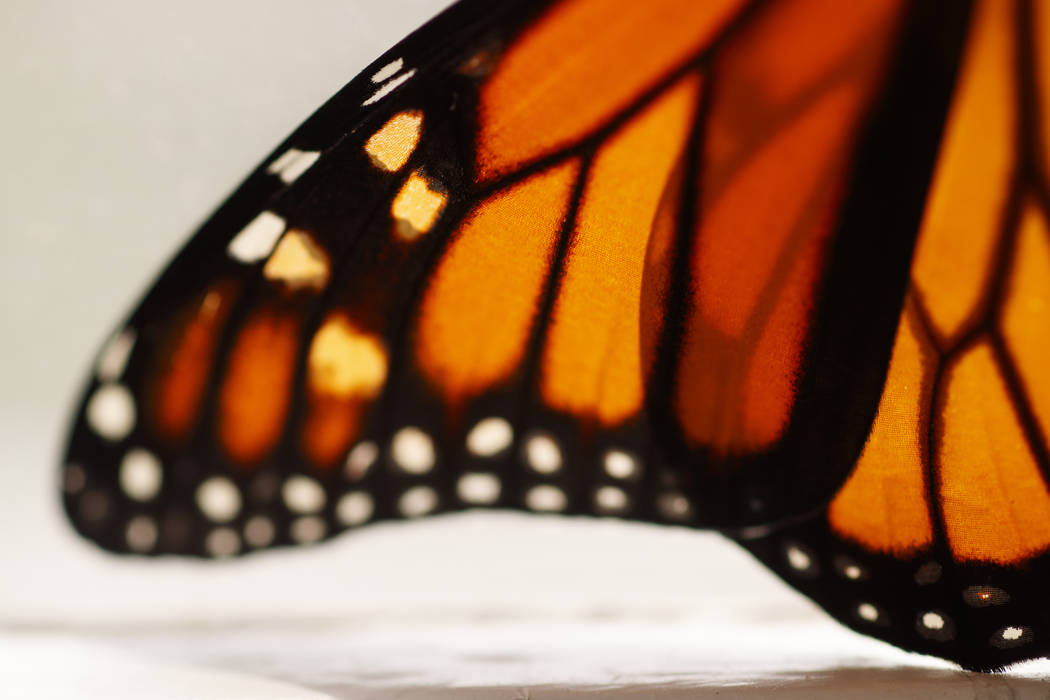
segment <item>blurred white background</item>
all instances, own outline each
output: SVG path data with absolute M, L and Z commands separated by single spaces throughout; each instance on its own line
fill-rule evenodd
M 706 669 L 713 689 L 753 674 L 758 689 L 783 685 L 815 668 L 831 674 L 830 697 L 857 664 L 873 666 L 880 682 L 897 683 L 897 663 L 924 670 L 928 664 L 842 630 L 739 551 L 716 536 L 680 530 L 500 514 L 462 516 L 376 527 L 308 551 L 281 552 L 225 563 L 126 560 L 106 555 L 74 536 L 60 514 L 56 474 L 69 413 L 93 353 L 195 226 L 277 142 L 369 62 L 447 4 L 446 0 L 316 0 L 308 4 L 252 0 L 169 3 L 6 0 L 0 6 L 0 210 L 3 216 L 0 263 L 0 626 L 0 677 L 23 678 L 22 695 L 54 685 L 110 694 L 99 669 L 119 668 L 122 687 L 153 696 L 163 684 L 170 696 L 268 697 L 262 686 L 196 671 L 159 671 L 153 662 L 203 663 L 238 672 L 275 676 L 306 686 L 363 698 L 371 685 L 505 684 L 656 684 L 671 693 L 691 669 Z M 971 689 L 969 674 L 922 670 L 916 682 Z M 383 677 L 359 675 L 340 685 L 333 649 Z M 273 697 L 310 697 L 288 686 L 275 686 Z M 98 639 L 114 650 L 93 657 Z

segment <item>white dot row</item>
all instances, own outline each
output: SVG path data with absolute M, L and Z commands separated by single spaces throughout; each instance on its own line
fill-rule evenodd
M 433 439 L 421 428 L 407 425 L 395 433 L 390 444 L 390 457 L 395 465 L 407 474 L 422 475 L 430 472 L 436 464 L 436 450 Z M 475 457 L 490 458 L 504 453 L 514 442 L 514 429 L 508 421 L 499 417 L 489 417 L 477 422 L 465 438 L 466 450 Z M 547 432 L 538 431 L 530 433 L 522 445 L 522 455 L 525 463 L 538 474 L 549 475 L 559 472 L 564 463 L 562 450 L 555 438 Z M 641 472 L 641 466 L 637 457 L 621 449 L 610 449 L 604 453 L 602 461 L 604 470 L 609 477 L 619 480 L 637 479 Z M 345 474 L 353 481 L 363 477 L 379 456 L 379 447 L 372 441 L 362 441 L 351 450 L 345 463 Z
M 919 634 L 927 639 L 943 641 L 954 639 L 955 631 L 951 619 L 942 611 L 929 610 L 918 613 L 916 627 Z M 1005 590 L 990 586 L 971 586 L 963 591 L 963 599 L 972 607 L 985 607 L 991 605 L 1003 605 L 1011 598 Z M 1008 625 L 995 632 L 989 640 L 990 645 L 1002 648 L 1019 646 L 1031 640 L 1033 633 L 1031 627 Z M 813 557 L 801 544 L 793 543 L 785 546 L 784 553 L 788 566 L 799 573 L 814 575 L 818 572 Z M 890 622 L 887 614 L 871 601 L 860 601 L 852 609 L 857 618 L 868 623 L 886 625 Z M 839 557 L 836 561 L 836 570 L 847 579 L 856 580 L 869 577 L 868 571 L 859 564 L 846 557 Z M 939 577 L 942 568 L 935 562 L 927 562 L 919 568 L 915 577 L 917 584 L 924 585 L 935 582 Z

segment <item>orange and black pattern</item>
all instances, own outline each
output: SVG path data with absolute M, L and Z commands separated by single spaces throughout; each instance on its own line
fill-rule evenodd
M 972 668 L 988 669 L 1047 652 L 1050 620 L 1041 591 L 1049 573 L 1045 554 L 1050 546 L 1050 377 L 1046 359 L 1050 337 L 1050 197 L 1047 174 L 1046 81 L 1050 74 L 1050 10 L 1040 3 L 977 2 L 911 270 L 911 279 L 878 412 L 863 452 L 851 476 L 819 519 L 746 544 L 764 561 L 850 625 L 906 647 L 950 657 Z
M 479 507 L 609 516 L 732 530 L 760 557 L 846 622 L 889 640 L 985 669 L 1041 653 L 1035 622 L 1002 622 L 997 641 L 975 643 L 969 619 L 922 596 L 973 569 L 988 574 L 966 583 L 982 611 L 1024 593 L 993 578 L 1038 565 L 1049 534 L 1046 474 L 1050 380 L 1042 366 L 1050 259 L 1040 78 L 1050 52 L 1034 39 L 1050 11 L 1004 1 L 907 3 L 900 0 L 660 0 L 632 5 L 606 0 L 486 3 L 464 0 L 432 21 L 350 83 L 281 145 L 195 235 L 100 354 L 73 429 L 63 471 L 66 509 L 78 531 L 113 552 L 225 557 L 283 545 L 313 543 L 371 522 Z M 840 598 L 917 563 L 937 572 L 932 589 L 910 578 L 895 600 Z M 899 605 L 933 625 L 901 632 Z

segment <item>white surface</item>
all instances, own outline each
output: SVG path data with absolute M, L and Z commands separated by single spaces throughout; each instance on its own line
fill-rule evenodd
M 0 6 L 0 87 L 4 95 L 0 139 L 0 210 L 5 214 L 0 261 L 0 325 L 5 340 L 0 369 L 0 616 L 0 695 L 15 697 L 317 697 L 469 697 L 463 687 L 476 688 L 475 697 L 552 698 L 615 685 L 618 697 L 756 697 L 778 688 L 798 697 L 871 697 L 892 689 L 918 697 L 1027 696 L 1039 685 L 1022 674 L 993 678 L 965 674 L 854 635 L 829 620 L 726 542 L 714 536 L 680 530 L 500 514 L 464 516 L 373 528 L 328 546 L 219 564 L 118 559 L 75 538 L 59 512 L 55 469 L 71 402 L 97 348 L 190 230 L 284 135 L 367 63 L 445 4 L 443 0 L 315 1 L 308 4 L 247 0 L 169 4 L 8 0 Z

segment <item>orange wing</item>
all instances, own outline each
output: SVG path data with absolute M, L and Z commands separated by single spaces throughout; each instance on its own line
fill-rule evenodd
M 1046 362 L 1050 340 L 1050 181 L 1047 169 L 1046 113 L 1050 92 L 1050 8 L 1042 3 L 981 1 L 977 5 L 911 269 L 910 285 L 876 419 L 857 466 L 826 512 L 812 522 L 748 544 L 764 560 L 852 626 L 905 647 L 950 658 L 972 668 L 990 669 L 1050 652 L 1044 590 L 1050 564 L 1050 376 Z
M 362 522 L 484 505 L 724 526 L 764 523 L 804 513 L 828 501 L 859 452 L 875 411 L 954 70 L 957 40 L 940 30 L 939 6 L 913 7 L 899 0 L 809 0 L 616 3 L 611 0 L 514 1 L 493 8 L 473 0 L 457 5 L 345 88 L 278 149 L 188 244 L 104 354 L 75 425 L 69 453 L 67 509 L 82 532 L 116 551 L 224 555 L 275 544 L 313 541 Z M 931 35 L 943 50 L 927 52 Z

